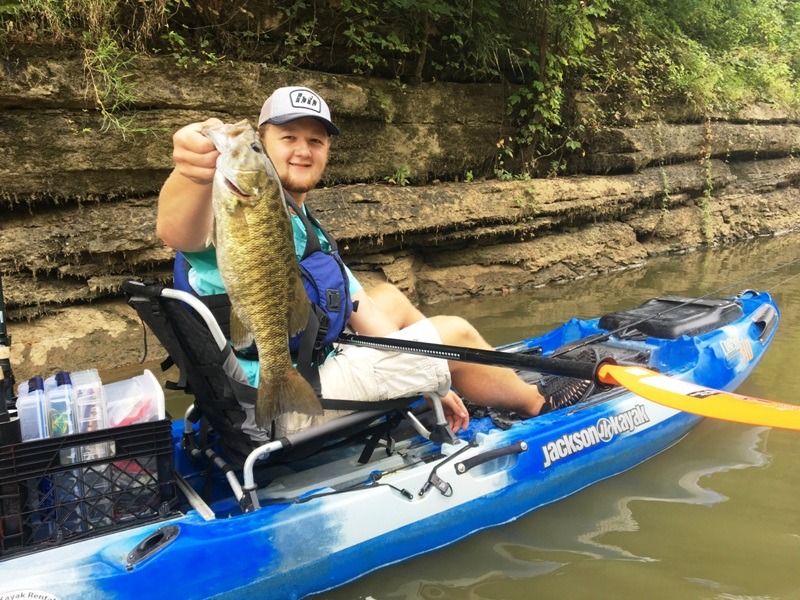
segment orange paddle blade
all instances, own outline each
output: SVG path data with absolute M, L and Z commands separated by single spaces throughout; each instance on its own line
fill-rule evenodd
M 702 416 L 752 425 L 767 426 L 800 431 L 800 406 L 786 403 L 765 400 L 708 388 L 663 375 L 642 367 L 602 364 L 598 370 L 598 377 L 603 383 L 617 384 L 642 397 L 651 401 L 668 407 Z

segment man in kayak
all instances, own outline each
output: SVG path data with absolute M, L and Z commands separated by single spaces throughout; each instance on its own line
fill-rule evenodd
M 467 426 L 470 418 L 459 394 L 478 404 L 515 412 L 526 419 L 579 401 L 591 387 L 591 382 L 561 377 L 545 378 L 535 384 L 528 384 L 511 369 L 453 361 L 342 344 L 318 369 L 323 397 L 366 401 L 433 393 L 440 394 L 448 423 L 455 432 Z M 182 252 L 192 267 L 189 277 L 195 292 L 201 295 L 224 293 L 215 264 L 215 252 L 207 243 L 212 225 L 212 185 L 218 153 L 213 143 L 200 132 L 203 127 L 221 123 L 215 118 L 181 127 L 173 136 L 175 167 L 159 194 L 157 233 L 166 245 Z M 332 136 L 339 134 L 324 100 L 309 88 L 286 87 L 277 89 L 264 104 L 258 122 L 259 135 L 285 190 L 302 210 L 307 194 L 319 183 L 328 160 Z M 379 336 L 484 349 L 492 349 L 473 326 L 460 316 L 438 316 L 427 318 L 395 287 L 384 283 L 367 293 L 348 269 L 351 298 L 358 303 L 347 324 L 361 335 Z M 332 418 L 336 413 L 315 417 L 291 413 L 282 417 L 277 427 L 282 434 L 293 433 Z M 299 220 L 292 218 L 297 246 Z M 252 385 L 258 371 L 250 369 Z M 297 247 L 298 259 L 305 248 Z

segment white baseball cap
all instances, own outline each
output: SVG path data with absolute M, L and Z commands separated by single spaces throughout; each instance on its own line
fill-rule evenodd
M 340 135 L 340 130 L 331 120 L 330 111 L 327 104 L 318 94 L 306 87 L 293 86 L 277 88 L 263 105 L 258 122 L 259 127 L 265 123 L 280 125 L 300 118 L 311 117 L 316 118 L 324 124 L 329 135 Z

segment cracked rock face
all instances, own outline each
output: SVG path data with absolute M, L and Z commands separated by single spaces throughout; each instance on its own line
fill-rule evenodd
M 133 276 L 169 281 L 173 254 L 155 235 L 157 195 L 172 166 L 171 135 L 184 124 L 214 116 L 230 121 L 256 117 L 263 97 L 280 84 L 305 84 L 324 94 L 343 133 L 334 143 L 324 186 L 309 196 L 309 203 L 338 240 L 344 257 L 366 288 L 386 280 L 397 285 L 417 302 L 435 302 L 458 297 L 498 294 L 640 265 L 654 255 L 800 228 L 800 163 L 793 156 L 800 144 L 800 125 L 791 116 L 758 109 L 722 121 L 704 121 L 702 116 L 665 110 L 673 122 L 639 119 L 616 128 L 592 131 L 583 142 L 586 156 L 569 160 L 570 177 L 540 179 L 482 179 L 493 173 L 498 140 L 507 135 L 503 88 L 491 85 L 423 84 L 401 88 L 382 80 L 305 72 L 285 72 L 254 64 L 240 64 L 202 73 L 176 67 L 170 60 L 141 59 L 132 70 L 139 98 L 126 115 L 140 132 L 107 129 L 86 90 L 81 59 L 4 58 L 0 80 L 0 267 L 13 340 L 12 357 L 18 379 L 65 369 L 108 368 L 138 362 L 142 353 L 141 325 L 118 291 L 121 280 Z M 386 183 L 404 166 L 412 184 L 402 187 Z M 149 335 L 150 358 L 163 357 L 163 351 Z M 462 182 L 470 171 L 475 180 Z

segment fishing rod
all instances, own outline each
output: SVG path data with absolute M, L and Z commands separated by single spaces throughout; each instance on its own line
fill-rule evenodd
M 423 342 L 394 338 L 368 336 L 346 333 L 341 333 L 336 341 L 380 350 L 393 351 L 423 355 L 446 360 L 479 364 L 491 366 L 499 366 L 582 379 L 595 380 L 598 367 L 597 363 L 491 350 L 480 349 Z M 600 362 L 615 364 L 612 358 L 608 357 Z
M 703 296 L 691 299 L 608 333 L 591 336 L 581 344 L 570 345 L 546 357 L 510 351 L 483 350 L 389 338 L 381 338 L 344 333 L 339 338 L 340 342 L 379 349 L 426 355 L 436 358 L 496 366 L 502 366 L 581 378 L 609 385 L 619 385 L 639 396 L 674 409 L 707 417 L 747 424 L 774 427 L 800 431 L 800 406 L 753 397 L 700 386 L 662 374 L 641 365 L 618 364 L 611 358 L 602 358 L 594 362 L 556 358 L 564 352 L 575 350 L 677 309 L 778 270 L 800 262 L 800 257 L 791 261 L 722 287 Z M 783 283 L 798 276 L 794 274 Z
M 670 408 L 707 417 L 746 424 L 781 428 L 800 432 L 800 406 L 781 402 L 777 402 L 706 387 L 658 373 L 650 368 L 639 365 L 616 364 L 614 360 L 607 357 L 599 360 L 597 364 L 553 358 L 546 358 L 516 353 L 482 350 L 390 338 L 380 338 L 343 333 L 339 338 L 340 342 L 379 349 L 427 355 L 437 358 L 497 366 L 507 366 L 588 379 L 609 385 L 619 385 L 641 397 Z
M 593 335 L 576 344 L 570 344 L 554 352 L 547 357 L 495 350 L 486 350 L 389 338 L 343 333 L 338 338 L 339 342 L 382 350 L 403 352 L 462 362 L 468 362 L 492 366 L 500 366 L 597 381 L 601 365 L 611 366 L 616 362 L 607 358 L 592 362 L 557 358 L 567 352 L 571 352 L 597 342 L 606 340 L 615 335 L 648 321 L 658 318 L 680 308 L 721 293 L 732 287 L 738 287 L 747 282 L 771 272 L 800 262 L 800 257 L 786 263 L 722 287 L 703 296 L 692 298 L 663 310 L 656 314 L 648 316 L 605 333 Z

